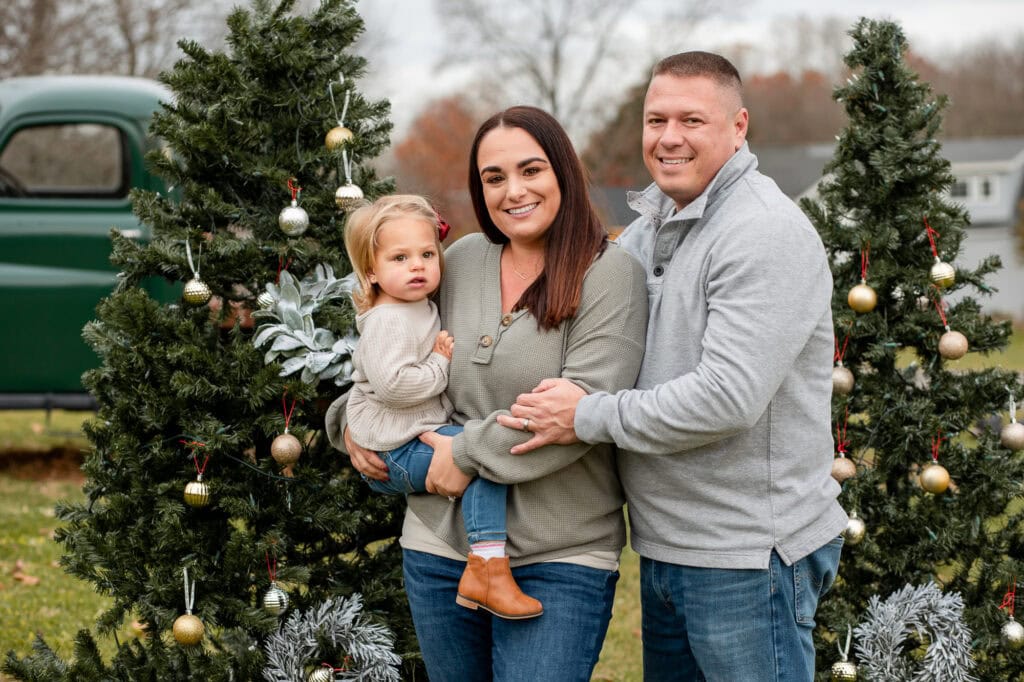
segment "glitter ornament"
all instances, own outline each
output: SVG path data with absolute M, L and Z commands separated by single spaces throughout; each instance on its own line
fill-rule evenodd
M 364 195 L 361 189 L 351 182 L 347 182 L 345 185 L 341 186 L 336 190 L 335 197 L 335 201 L 338 208 L 344 211 L 350 211 L 362 205 L 364 201 Z
M 210 502 L 210 493 L 208 484 L 202 481 L 202 474 L 199 474 L 196 480 L 188 483 L 185 487 L 183 497 L 186 504 L 198 508 L 206 507 Z
M 276 582 L 272 582 L 263 597 L 263 606 L 265 610 L 273 614 L 278 615 L 282 613 L 288 608 L 289 600 L 287 593 L 278 586 Z
M 935 261 L 930 270 L 930 279 L 938 288 L 946 288 L 952 285 L 955 281 L 955 269 L 950 264 L 943 262 L 936 256 Z
M 946 491 L 950 484 L 950 476 L 947 470 L 941 465 L 933 461 L 922 469 L 919 479 L 919 482 L 922 488 L 927 492 L 934 494 L 940 494 Z
M 831 668 L 831 680 L 834 682 L 853 682 L 857 680 L 857 666 L 848 660 L 849 651 L 852 637 L 852 630 L 849 625 L 845 646 L 840 645 L 838 638 L 836 644 L 842 659 L 833 664 Z
M 173 635 L 176 642 L 183 646 L 193 646 L 199 643 L 203 639 L 205 631 L 204 625 L 199 618 L 191 614 L 187 614 L 178 617 L 173 624 Z
M 866 534 L 866 525 L 863 520 L 858 517 L 855 511 L 849 514 L 847 525 L 842 534 L 847 545 L 854 546 L 860 543 L 864 538 Z
M 837 482 L 842 483 L 846 480 L 856 475 L 856 466 L 854 462 L 841 453 L 833 459 L 832 466 L 831 475 Z
M 1024 626 L 1017 622 L 1011 614 L 1008 620 L 1002 627 L 1000 633 L 1001 641 L 1004 647 L 1013 650 L 1020 649 L 1024 644 Z
M 332 682 L 334 679 L 333 669 L 326 667 L 320 667 L 312 671 L 307 678 L 307 682 Z
M 940 355 L 944 358 L 950 360 L 956 360 L 961 358 L 968 352 L 968 342 L 965 336 L 961 333 L 957 331 L 951 331 L 947 326 L 947 330 L 940 338 L 938 347 Z
M 281 210 L 278 217 L 278 224 L 280 229 L 286 236 L 293 237 L 299 236 L 305 232 L 309 225 L 309 218 L 307 212 L 297 204 L 297 200 L 293 199 L 290 205 Z
M 853 287 L 848 294 L 848 304 L 855 312 L 864 313 L 872 311 L 875 307 L 877 303 L 877 296 L 875 291 L 862 279 L 860 284 Z
M 329 130 L 325 138 L 325 145 L 328 150 L 333 151 L 343 146 L 353 139 L 353 134 L 351 130 L 341 124 Z
M 832 379 L 833 393 L 841 395 L 846 395 L 852 392 L 855 382 L 853 373 L 839 361 L 832 371 Z
M 289 466 L 297 462 L 300 457 L 302 450 L 301 442 L 293 435 L 287 432 L 277 436 L 271 444 L 271 454 L 274 460 L 280 464 L 285 466 Z
M 207 284 L 200 279 L 197 275 L 191 279 L 184 285 L 183 298 L 185 302 L 191 305 L 202 305 L 208 302 L 212 295 L 211 290 Z

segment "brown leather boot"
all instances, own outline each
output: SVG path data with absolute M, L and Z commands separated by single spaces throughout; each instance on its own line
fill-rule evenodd
M 511 573 L 508 557 L 486 559 L 470 552 L 467 564 L 458 586 L 457 604 L 473 610 L 479 607 L 501 618 L 514 620 L 534 618 L 544 613 L 541 602 L 522 593 Z

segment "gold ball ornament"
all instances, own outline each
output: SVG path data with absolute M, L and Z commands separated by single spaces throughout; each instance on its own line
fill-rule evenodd
M 273 614 L 278 615 L 287 610 L 289 603 L 289 598 L 286 592 L 279 587 L 276 582 L 272 582 L 263 597 L 263 606 L 265 610 Z
M 198 275 L 188 281 L 184 286 L 183 297 L 186 303 L 197 306 L 206 304 L 210 300 L 212 293 L 208 285 L 200 279 Z
M 353 134 L 351 130 L 346 127 L 340 125 L 331 129 L 325 136 L 325 145 L 328 150 L 333 151 L 343 146 L 353 139 Z
M 968 352 L 968 342 L 965 336 L 961 332 L 947 330 L 940 338 L 938 347 L 940 355 L 944 358 L 950 360 L 956 360 L 961 358 Z
M 863 520 L 858 517 L 856 512 L 850 512 L 847 525 L 842 534 L 847 545 L 853 546 L 859 544 L 864 538 L 866 534 L 866 525 Z
M 1011 616 L 1008 621 L 1001 627 L 1001 641 L 1005 648 L 1014 650 L 1019 649 L 1024 645 L 1024 627 Z
M 192 614 L 187 614 L 178 617 L 174 622 L 173 627 L 173 635 L 176 642 L 183 646 L 193 646 L 199 643 L 203 639 L 205 629 L 200 619 Z
M 947 470 L 941 465 L 933 462 L 924 467 L 920 474 L 919 481 L 920 485 L 925 491 L 936 495 L 944 493 L 950 485 L 950 476 Z
M 832 379 L 833 393 L 841 395 L 846 395 L 852 392 L 855 381 L 853 373 L 840 362 L 832 369 Z
M 855 463 L 850 459 L 843 455 L 839 455 L 833 459 L 832 466 L 831 475 L 837 482 L 842 483 L 846 480 L 856 475 L 857 471 Z
M 210 492 L 208 484 L 202 481 L 202 477 L 200 474 L 196 480 L 188 483 L 185 487 L 183 497 L 184 501 L 190 506 L 198 508 L 206 507 L 210 502 Z
M 276 437 L 271 445 L 271 454 L 274 460 L 280 464 L 287 466 L 294 464 L 300 457 L 302 450 L 301 442 L 293 435 L 289 433 L 285 433 Z
M 364 201 L 364 195 L 361 189 L 350 182 L 340 187 L 336 190 L 335 201 L 338 208 L 344 211 L 350 211 L 362 205 Z
M 286 236 L 293 237 L 299 236 L 305 232 L 309 225 L 309 218 L 307 212 L 302 208 L 297 205 L 297 201 L 293 199 L 290 206 L 286 207 L 279 212 L 278 221 L 279 227 Z
M 1004 426 L 1001 431 L 1000 438 L 1001 444 L 1005 447 L 1011 450 L 1016 451 L 1024 449 L 1024 425 L 1016 421 L 1012 421 Z
M 848 304 L 856 313 L 864 313 L 872 311 L 875 307 L 877 303 L 877 296 L 874 290 L 862 280 L 861 283 L 853 287 L 848 294 Z
M 307 678 L 307 682 L 332 682 L 334 679 L 334 674 L 332 669 L 327 667 L 322 666 L 312 671 Z
M 831 680 L 834 682 L 856 682 L 858 673 L 857 666 L 852 662 L 846 660 L 835 662 L 831 668 Z
M 938 288 L 945 288 L 951 286 L 955 281 L 955 269 L 950 264 L 943 262 L 937 258 L 930 270 L 930 279 Z

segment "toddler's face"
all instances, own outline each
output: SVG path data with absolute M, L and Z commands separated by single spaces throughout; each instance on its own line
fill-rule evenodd
M 373 269 L 368 275 L 370 282 L 378 285 L 381 291 L 375 303 L 415 302 L 424 300 L 438 288 L 441 276 L 436 229 L 431 222 L 417 218 L 400 218 L 386 222 L 379 230 Z

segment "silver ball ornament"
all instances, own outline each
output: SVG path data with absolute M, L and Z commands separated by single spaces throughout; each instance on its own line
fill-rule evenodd
M 183 297 L 186 303 L 197 306 L 205 304 L 210 300 L 212 293 L 208 285 L 204 282 L 196 275 L 185 284 L 183 292 Z
M 1011 616 L 1007 622 L 1001 627 L 1001 639 L 1002 643 L 1006 648 L 1016 650 L 1024 646 L 1024 627 Z
M 957 331 L 946 331 L 940 338 L 938 348 L 940 355 L 944 358 L 950 360 L 956 360 L 961 358 L 968 352 L 968 342 L 965 336 L 961 333 Z
M 267 291 L 262 291 L 257 298 L 257 304 L 260 309 L 266 310 L 274 306 L 276 302 L 276 300 L 272 294 Z
M 864 313 L 872 311 L 875 307 L 877 303 L 877 295 L 875 291 L 863 281 L 851 289 L 848 295 L 848 304 L 855 312 Z
M 955 282 L 955 269 L 950 264 L 943 262 L 936 257 L 936 261 L 930 270 L 930 279 L 938 288 L 947 288 Z
M 290 206 L 286 207 L 279 212 L 278 221 L 279 227 L 286 236 L 293 237 L 303 234 L 309 226 L 309 218 L 307 212 L 302 208 L 297 205 L 297 201 L 293 199 Z
M 950 484 L 950 476 L 947 470 L 941 465 L 933 462 L 924 467 L 920 474 L 919 481 L 922 488 L 927 492 L 938 495 L 945 492 Z
M 1008 449 L 1015 451 L 1024 449 L 1024 424 L 1016 421 L 1012 421 L 1004 426 L 1001 431 L 1000 438 L 1001 444 Z
M 853 373 L 839 362 L 832 370 L 832 379 L 833 393 L 841 395 L 846 395 L 852 392 L 855 381 Z
M 311 672 L 307 678 L 307 682 L 332 682 L 334 679 L 334 674 L 332 669 L 325 667 L 319 667 Z
M 273 614 L 278 615 L 282 613 L 288 608 L 289 600 L 287 593 L 278 586 L 276 582 L 272 582 L 263 597 L 263 605 L 264 609 Z
M 855 512 L 850 512 L 847 525 L 842 534 L 847 545 L 853 546 L 859 544 L 864 538 L 866 534 L 866 525 L 863 520 L 859 518 Z
M 831 680 L 834 682 L 856 682 L 858 673 L 857 666 L 852 662 L 844 660 L 833 663 L 831 670 Z
M 360 206 L 364 201 L 364 195 L 361 189 L 350 182 L 336 189 L 335 201 L 338 208 L 344 211 L 350 211 Z
M 188 483 L 185 487 L 183 497 L 184 501 L 189 505 L 193 507 L 200 508 L 207 506 L 210 501 L 210 492 L 208 484 L 202 481 L 201 475 L 199 475 L 196 480 Z

